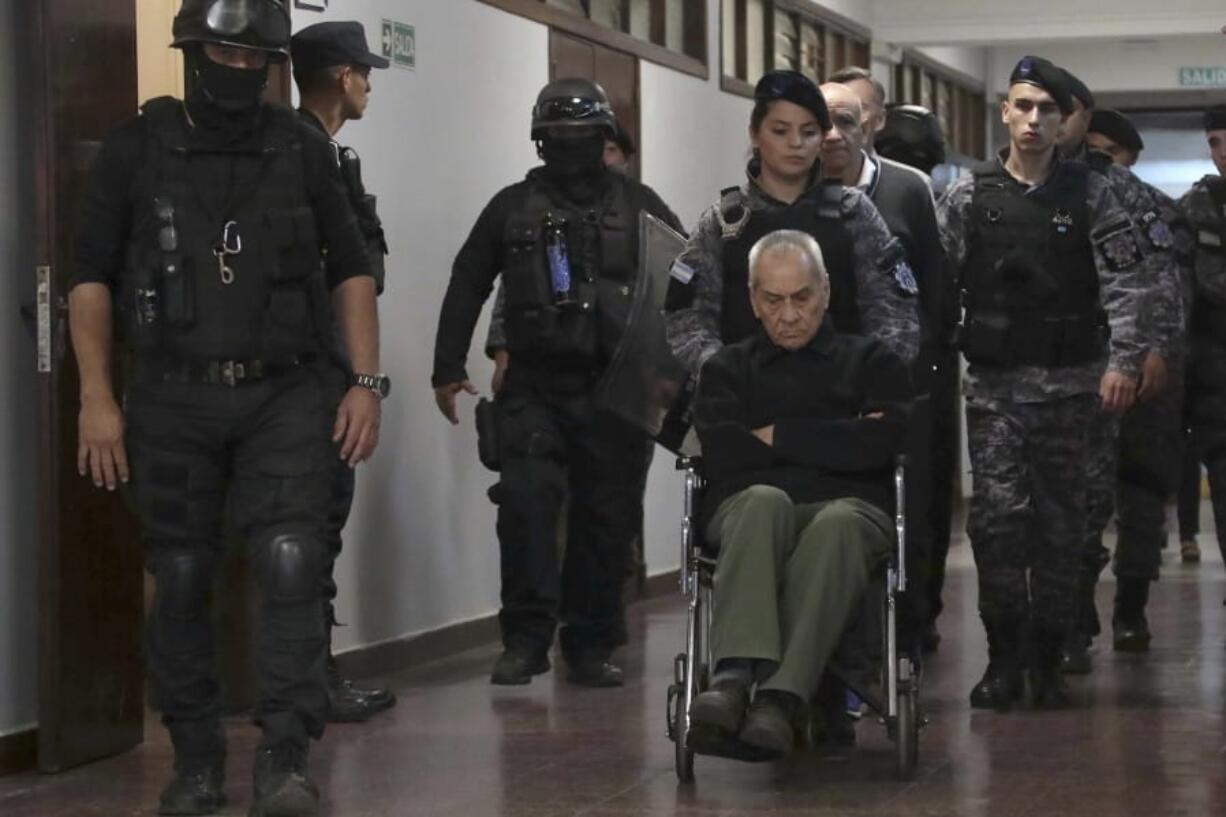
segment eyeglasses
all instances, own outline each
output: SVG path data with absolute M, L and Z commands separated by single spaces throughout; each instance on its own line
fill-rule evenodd
M 206 23 L 210 31 L 223 36 L 236 36 L 250 29 L 263 40 L 273 42 L 287 41 L 290 36 L 290 22 L 283 3 L 278 0 L 215 0 L 206 12 Z
M 578 97 L 547 99 L 535 107 L 533 113 L 535 118 L 545 121 L 578 120 L 604 115 L 612 115 L 612 110 L 609 104 L 589 99 Z

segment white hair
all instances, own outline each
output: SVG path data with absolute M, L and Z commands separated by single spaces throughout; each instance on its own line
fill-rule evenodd
M 765 257 L 786 253 L 798 254 L 804 257 L 813 276 L 814 283 L 822 285 L 828 282 L 828 275 L 820 245 L 811 235 L 802 231 L 789 229 L 782 229 L 771 232 L 760 239 L 754 244 L 749 253 L 748 287 L 752 290 L 756 289 L 758 265 Z

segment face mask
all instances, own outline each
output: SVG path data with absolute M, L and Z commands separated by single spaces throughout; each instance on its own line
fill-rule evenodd
M 548 170 L 561 176 L 576 176 L 596 174 L 603 169 L 604 138 L 601 134 L 577 139 L 544 139 L 541 144 L 541 155 Z
M 210 102 L 226 113 L 233 114 L 253 112 L 259 106 L 262 94 L 267 84 L 268 66 L 258 70 L 239 69 L 217 63 L 203 53 L 199 53 L 193 62 L 200 89 Z

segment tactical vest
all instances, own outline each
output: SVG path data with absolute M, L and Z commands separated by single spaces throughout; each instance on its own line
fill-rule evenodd
M 371 273 L 375 279 L 378 294 L 382 294 L 385 284 L 385 259 L 388 249 L 382 224 L 377 212 L 377 198 L 366 192 L 362 179 L 360 157 L 353 149 L 337 147 L 338 159 L 342 177 L 364 241 Z
M 1200 183 L 1204 188 L 1211 203 L 1211 212 L 1194 211 L 1189 214 L 1193 220 L 1191 226 L 1196 236 L 1196 251 L 1217 259 L 1217 264 L 1226 271 L 1226 178 L 1215 175 L 1204 177 Z M 1226 304 L 1211 302 L 1201 288 L 1197 287 L 1191 323 L 1191 334 L 1201 340 L 1207 340 L 1221 346 L 1226 346 Z
M 505 229 L 505 318 L 507 347 L 512 356 L 539 363 L 550 362 L 566 366 L 588 366 L 609 361 L 621 340 L 628 316 L 637 271 L 635 221 L 627 193 L 627 181 L 612 173 L 607 191 L 591 206 L 577 206 L 544 180 L 530 175 L 523 204 L 508 218 Z M 544 224 L 565 220 L 572 286 L 567 303 L 559 304 L 555 299 L 545 245 Z
M 723 229 L 722 244 L 723 289 L 720 332 L 724 344 L 736 343 L 752 334 L 759 325 L 751 306 L 748 287 L 748 253 L 757 241 L 772 232 L 782 229 L 800 230 L 813 237 L 821 248 L 830 281 L 831 297 L 827 312 L 838 332 L 858 334 L 862 331 L 856 296 L 857 291 L 853 239 L 844 221 L 842 185 L 822 183 L 812 189 L 790 206 L 751 211 L 740 188 L 722 190 L 718 216 Z
M 320 328 L 327 326 L 327 298 L 313 208 L 308 205 L 296 116 L 285 108 L 265 107 L 260 144 L 225 151 L 194 148 L 181 101 L 165 96 L 143 106 L 147 148 L 132 190 L 133 218 L 120 294 L 120 309 L 128 343 L 139 358 L 169 360 L 262 360 L 275 365 L 321 350 Z
M 998 162 L 989 162 L 974 168 L 974 192 L 968 220 L 968 249 L 962 284 L 962 299 L 966 311 L 961 333 L 961 347 L 968 362 L 1008 368 L 1024 365 L 1059 367 L 1092 362 L 1104 354 L 1107 335 L 1106 318 L 1099 299 L 1097 269 L 1091 241 L 1087 201 L 1089 167 L 1064 162 L 1043 188 L 1024 196 Z

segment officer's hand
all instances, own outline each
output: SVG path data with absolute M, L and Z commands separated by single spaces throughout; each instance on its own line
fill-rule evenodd
M 1103 410 L 1115 414 L 1122 414 L 1128 410 L 1136 400 L 1136 379 L 1125 375 L 1119 372 L 1109 370 L 1104 375 L 1100 383 L 1100 394 Z
M 495 370 L 492 377 L 491 386 L 492 392 L 496 395 L 501 391 L 509 364 L 509 353 L 504 349 L 497 349 L 494 353 Z
M 112 396 L 83 400 L 79 418 L 79 442 L 77 459 L 78 473 L 84 477 L 89 470 L 94 485 L 101 488 L 104 484 L 108 491 L 114 491 L 118 482 L 127 483 L 129 479 L 129 470 L 124 443 L 124 420 L 122 412 Z
M 462 390 L 471 395 L 477 395 L 478 391 L 468 379 L 461 382 L 443 385 L 435 388 L 436 403 L 443 414 L 453 425 L 458 425 L 459 421 L 456 409 L 456 394 Z
M 378 396 L 368 388 L 355 386 L 350 388 L 338 408 L 333 437 L 333 443 L 341 443 L 340 457 L 352 468 L 371 457 L 377 445 L 381 418 L 381 402 Z
M 1137 396 L 1139 400 L 1147 400 L 1153 398 L 1166 389 L 1169 384 L 1169 372 L 1166 362 L 1162 356 L 1152 351 L 1145 356 L 1140 377 L 1140 384 Z
M 752 434 L 768 446 L 773 447 L 773 443 L 774 425 L 772 425 L 752 430 Z

